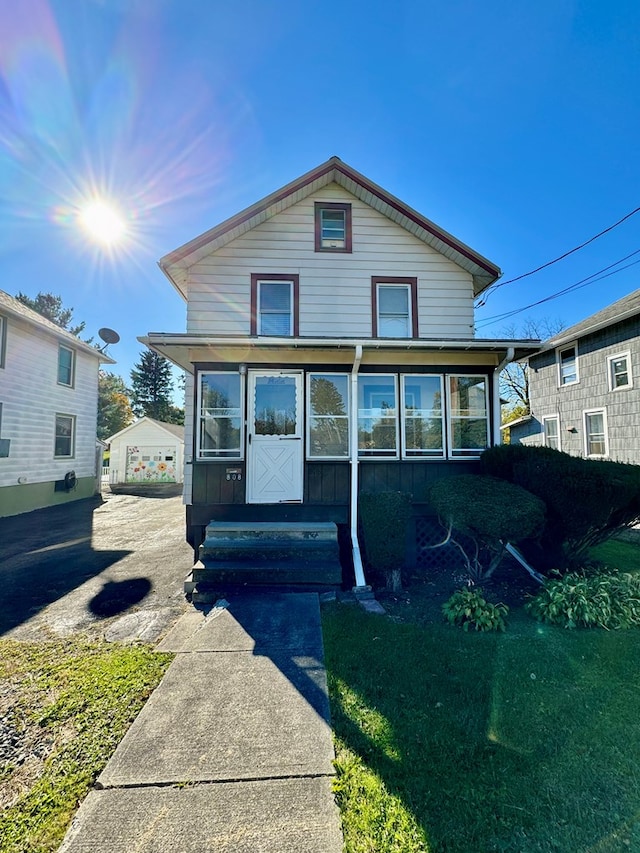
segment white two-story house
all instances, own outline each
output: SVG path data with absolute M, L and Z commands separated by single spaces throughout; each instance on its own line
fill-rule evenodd
M 95 495 L 100 462 L 96 455 L 96 436 L 99 364 L 115 362 L 111 359 L 43 317 L 3 291 L 0 291 L 0 518 Z
M 351 539 L 356 549 L 357 497 L 360 491 L 405 490 L 420 500 L 433 479 L 474 466 L 482 450 L 499 439 L 498 372 L 506 360 L 533 352 L 536 341 L 477 340 L 474 336 L 474 298 L 500 276 L 498 267 L 334 156 L 320 166 L 162 258 L 159 266 L 187 304 L 187 328 L 184 334 L 150 333 L 140 340 L 187 371 L 185 454 L 188 539 L 197 550 L 210 519 L 330 521 L 351 527 Z

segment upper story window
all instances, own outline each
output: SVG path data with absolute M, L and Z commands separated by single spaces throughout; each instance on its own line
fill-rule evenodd
M 2 315 L 0 315 L 0 368 L 4 368 L 5 364 L 6 338 L 6 333 L 7 323 L 6 318 Z
M 75 433 L 75 417 L 71 415 L 61 414 L 56 414 L 55 419 L 55 441 L 54 456 L 57 458 L 70 458 L 74 456 Z
M 72 349 L 63 345 L 59 345 L 58 354 L 58 369 L 57 380 L 58 384 L 64 385 L 72 388 L 74 384 L 75 362 L 75 351 Z
M 258 335 L 284 337 L 299 336 L 299 275 L 259 274 L 251 274 L 251 335 Z
M 388 338 L 418 338 L 417 305 L 417 279 L 410 277 L 390 278 L 372 277 L 372 301 L 373 337 Z
M 628 389 L 632 387 L 631 359 L 629 351 L 624 353 L 611 356 L 607 359 L 609 390 L 614 391 Z
M 604 457 L 608 456 L 608 436 L 606 410 L 604 409 L 584 411 L 584 440 L 585 444 L 584 451 L 586 457 Z
M 236 372 L 203 372 L 199 374 L 198 397 L 198 415 L 199 425 L 197 435 L 197 455 L 199 459 L 220 458 L 242 458 L 243 401 L 242 376 Z
M 341 203 L 316 202 L 314 207 L 315 213 L 315 251 L 324 252 L 335 252 L 352 253 L 351 203 Z
M 558 385 L 563 386 L 577 383 L 579 381 L 577 349 L 577 344 L 574 343 L 562 348 L 557 351 L 558 374 Z
M 559 450 L 561 449 L 560 444 L 559 415 L 553 415 L 551 416 L 546 416 L 542 418 L 543 432 L 543 445 Z

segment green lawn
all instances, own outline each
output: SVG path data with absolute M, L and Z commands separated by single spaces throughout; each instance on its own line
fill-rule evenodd
M 424 619 L 412 596 L 410 605 L 402 602 L 393 610 L 395 618 L 368 615 L 355 606 L 335 605 L 323 610 L 325 648 L 337 758 L 337 791 L 348 853 L 414 852 L 483 853 L 506 850 L 515 853 L 608 853 L 640 850 L 640 631 L 569 630 L 541 625 L 519 610 L 512 610 L 506 634 L 469 634 L 438 621 Z M 615 554 L 597 556 L 623 569 L 638 558 L 638 547 L 615 542 Z
M 169 664 L 172 656 L 156 654 L 147 646 L 125 646 L 75 639 L 36 643 L 0 640 L 0 721 L 0 853 L 46 853 L 57 850 L 76 809 Z M 7 738 L 13 739 L 13 748 L 7 749 Z

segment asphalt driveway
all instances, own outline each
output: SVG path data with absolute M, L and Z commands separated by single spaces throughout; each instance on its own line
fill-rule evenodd
M 23 639 L 40 639 L 80 632 L 113 640 L 158 640 L 189 607 L 183 595 L 183 580 L 193 565 L 192 550 L 185 540 L 185 511 L 180 497 L 146 497 L 107 493 L 101 497 L 0 519 L 0 635 Z

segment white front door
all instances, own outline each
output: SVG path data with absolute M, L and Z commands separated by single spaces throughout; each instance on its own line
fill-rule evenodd
M 253 370 L 248 373 L 249 413 L 247 443 L 247 503 L 266 503 L 301 502 L 303 495 L 303 438 L 302 434 L 303 390 L 303 377 L 301 372 L 285 372 L 274 370 Z

